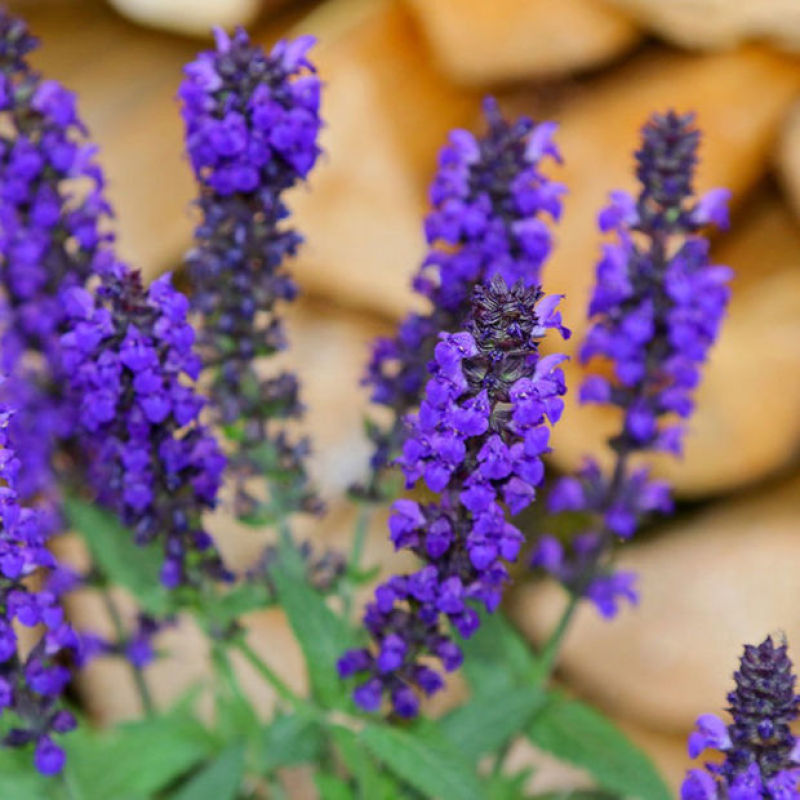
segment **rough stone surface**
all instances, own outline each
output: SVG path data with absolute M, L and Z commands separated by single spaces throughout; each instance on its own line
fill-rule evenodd
M 798 101 L 787 115 L 781 134 L 777 155 L 777 162 L 778 174 L 783 188 L 796 215 L 800 220 L 800 103 Z
M 779 46 L 796 51 L 800 49 L 800 8 L 794 0 L 688 0 L 607 0 L 611 5 L 628 14 L 642 26 L 671 42 L 682 47 L 706 49 L 730 48 L 741 42 L 766 39 Z
M 797 520 L 800 509 L 800 478 L 794 477 L 778 486 L 729 503 L 719 505 L 665 527 L 654 540 L 622 547 L 618 566 L 638 572 L 642 598 L 639 607 L 626 609 L 612 622 L 603 621 L 589 605 L 582 605 L 567 635 L 561 661 L 563 678 L 606 710 L 656 732 L 686 735 L 700 713 L 721 711 L 743 643 L 760 641 L 769 633 L 785 633 L 796 654 L 800 649 L 800 623 L 796 612 L 800 599 L 796 565 L 800 556 Z M 559 587 L 549 584 L 522 586 L 512 599 L 511 615 L 533 641 L 542 641 L 563 607 L 565 595 Z
M 628 17 L 600 0 L 571 0 L 567 3 L 556 0 L 496 0 L 490 4 L 483 0 L 408 0 L 424 30 L 439 63 L 454 80 L 467 84 L 483 85 L 506 81 L 562 74 L 597 67 L 626 52 L 638 42 L 640 34 Z

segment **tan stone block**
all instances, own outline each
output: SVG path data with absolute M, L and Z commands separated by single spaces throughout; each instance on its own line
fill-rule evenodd
M 673 43 L 683 47 L 707 49 L 727 48 L 746 41 L 767 39 L 779 46 L 795 50 L 800 49 L 800 7 L 792 0 L 709 0 L 608 0 L 611 5 L 628 14 L 641 25 Z
M 483 85 L 498 82 L 565 73 L 599 66 L 628 51 L 639 39 L 639 33 L 628 17 L 600 0 L 498 0 L 488 3 L 483 0 L 410 0 L 410 4 L 424 30 L 438 61 L 451 77 L 458 82 Z
M 768 633 L 785 632 L 795 654 L 800 646 L 800 625 L 795 610 L 800 600 L 796 566 L 800 553 L 796 522 L 800 507 L 800 479 L 794 477 L 776 487 L 729 503 L 722 503 L 666 526 L 654 540 L 622 546 L 617 567 L 638 573 L 641 601 L 637 607 L 625 607 L 614 621 L 604 621 L 588 603 L 581 606 L 567 634 L 560 664 L 564 679 L 611 714 L 657 732 L 686 736 L 701 713 L 721 711 L 744 643 L 760 643 Z M 564 591 L 550 583 L 523 586 L 515 593 L 510 608 L 513 618 L 532 641 L 542 641 L 564 607 Z

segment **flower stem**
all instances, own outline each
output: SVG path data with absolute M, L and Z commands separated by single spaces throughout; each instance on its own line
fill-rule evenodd
M 151 717 L 155 712 L 155 706 L 143 670 L 123 656 L 131 671 L 142 708 L 146 716 Z M 108 614 L 112 622 L 117 640 L 121 644 L 126 637 L 124 628 L 119 610 L 109 590 L 105 589 L 100 592 Z
M 548 682 L 555 668 L 563 639 L 577 609 L 580 599 L 579 594 L 571 593 L 569 601 L 551 634 L 541 651 L 538 666 L 537 675 L 541 683 Z
M 272 687 L 280 698 L 294 707 L 298 708 L 309 705 L 294 692 L 283 680 L 252 648 L 242 636 L 237 636 L 231 643 L 233 647 L 237 649 L 266 682 Z
M 372 516 L 372 507 L 365 504 L 360 506 L 356 523 L 353 541 L 347 565 L 344 584 L 342 588 L 342 606 L 344 619 L 349 620 L 352 612 L 353 600 L 353 575 L 358 572 L 363 554 L 367 534 Z

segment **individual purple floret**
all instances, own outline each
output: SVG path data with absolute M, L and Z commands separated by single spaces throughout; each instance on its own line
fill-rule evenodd
M 12 443 L 26 456 L 19 475 L 17 488 L 23 498 L 51 499 L 55 489 L 53 450 L 73 431 L 74 411 L 64 397 L 59 338 L 67 321 L 59 293 L 70 286 L 81 286 L 91 273 L 94 260 L 111 237 L 102 230 L 111 213 L 104 195 L 104 176 L 94 160 L 96 147 L 87 141 L 87 131 L 77 115 L 74 95 L 54 81 L 44 79 L 30 68 L 26 57 L 38 45 L 23 23 L 0 9 L 0 285 L 0 368 L 8 377 L 2 388 L 2 400 L 17 410 L 9 430 Z
M 726 203 L 730 192 L 718 188 L 695 200 L 692 185 L 700 135 L 690 114 L 654 114 L 642 130 L 642 145 L 636 153 L 636 173 L 642 187 L 637 198 L 620 191 L 612 192 L 610 205 L 598 215 L 601 231 L 615 233 L 615 240 L 605 244 L 589 309 L 591 325 L 580 352 L 583 363 L 599 358 L 613 367 L 612 376 L 590 375 L 581 387 L 581 402 L 610 404 L 620 409 L 623 419 L 621 432 L 609 441 L 617 459 L 612 474 L 606 477 L 591 459 L 577 476 L 560 480 L 549 497 L 550 512 L 586 512 L 590 519 L 588 532 L 576 540 L 570 555 L 550 537 L 543 537 L 533 555 L 532 564 L 555 574 L 575 596 L 588 595 L 606 617 L 615 615 L 618 599 L 636 600 L 632 574 L 613 574 L 609 562 L 614 541 L 632 537 L 644 515 L 654 512 L 669 512 L 671 504 L 667 485 L 649 479 L 646 469 L 631 471 L 628 464 L 631 454 L 659 450 L 680 454 L 683 429 L 674 419 L 687 418 L 693 410 L 693 394 L 700 380 L 702 365 L 718 334 L 729 296 L 730 269 L 709 263 L 709 241 L 698 232 L 709 223 L 727 226 Z
M 722 763 L 706 763 L 704 769 L 690 769 L 683 783 L 681 793 L 682 800 L 789 800 L 800 797 L 800 741 L 791 731 L 791 724 L 800 714 L 800 697 L 795 692 L 796 679 L 785 642 L 777 646 L 769 635 L 759 646 L 745 645 L 738 672 L 734 673 L 735 689 L 728 694 L 729 712 L 733 721 L 728 726 L 714 714 L 704 714 L 697 720 L 696 729 L 689 737 L 688 746 L 690 758 L 696 758 L 708 748 L 721 751 L 725 757 Z
M 194 332 L 187 320 L 188 300 L 172 286 L 168 275 L 158 279 L 146 290 L 138 273 L 110 259 L 102 266 L 100 287 L 93 293 L 74 287 L 63 299 L 73 327 L 62 338 L 65 367 L 71 378 L 71 390 L 80 403 L 81 443 L 90 466 L 89 477 L 100 503 L 115 511 L 142 544 L 158 539 L 165 550 L 161 579 L 167 587 L 199 582 L 201 572 L 222 580 L 228 576 L 209 534 L 203 529 L 202 512 L 215 506 L 225 460 L 212 434 L 197 422 L 203 401 L 192 386 L 201 366 L 193 349 Z
M 542 297 L 541 291 L 520 281 L 509 289 L 499 274 L 486 286 L 477 285 L 473 291 L 472 312 L 462 332 L 442 333 L 436 346 L 431 373 L 418 414 L 411 416 L 400 462 L 409 488 L 421 481 L 437 498 L 425 504 L 405 498 L 395 501 L 389 527 L 394 547 L 412 550 L 426 565 L 414 574 L 394 576 L 378 588 L 365 614 L 365 625 L 373 641 L 374 649 L 350 651 L 338 662 L 341 677 L 358 674 L 364 679 L 355 689 L 354 699 L 364 710 L 378 710 L 384 695 L 389 695 L 395 715 L 413 717 L 418 709 L 418 693 L 431 694 L 443 686 L 442 677 L 426 663 L 432 655 L 449 672 L 461 664 L 461 653 L 444 624 L 445 617 L 462 637 L 469 637 L 480 624 L 476 604 L 491 612 L 497 609 L 508 574 L 506 563 L 516 560 L 524 535 L 507 519 L 530 505 L 545 474 L 541 457 L 548 451 L 549 427 L 561 415 L 565 390 L 560 355 L 538 356 L 539 341 L 551 327 L 568 336 L 557 311 L 558 296 Z
M 210 390 L 212 409 L 235 443 L 229 470 L 237 479 L 237 512 L 244 517 L 274 516 L 296 508 L 317 512 L 320 506 L 308 484 L 304 462 L 309 450 L 308 441 L 293 442 L 283 429 L 283 421 L 301 416 L 297 379 L 291 372 L 265 377 L 260 360 L 286 347 L 285 328 L 275 312 L 281 301 L 292 301 L 299 291 L 283 263 L 295 253 L 303 237 L 283 223 L 289 213 L 283 194 L 307 177 L 320 152 L 317 139 L 321 124 L 319 113 L 321 84 L 306 54 L 314 41 L 309 35 L 278 43 L 268 55 L 239 28 L 232 36 L 216 29 L 216 49 L 202 53 L 186 67 L 180 91 L 188 154 L 200 188 L 198 206 L 203 217 L 195 232 L 195 248 L 187 255 L 194 309 L 203 317 L 199 341 L 204 365 L 212 375 Z M 270 499 L 254 495 L 250 478 L 265 475 L 270 483 Z
M 34 744 L 34 764 L 43 775 L 61 772 L 65 759 L 64 751 L 53 739 L 54 734 L 66 733 L 76 726 L 75 717 L 59 706 L 59 698 L 71 677 L 70 662 L 78 656 L 79 640 L 67 623 L 56 593 L 46 587 L 36 591 L 31 584 L 58 566 L 46 546 L 48 535 L 36 510 L 20 506 L 16 486 L 21 464 L 8 442 L 8 427 L 12 414 L 4 407 L 0 411 L 0 512 L 0 696 L 0 719 L 7 711 L 14 715 L 13 724 L 0 742 L 5 746 L 18 747 Z M 14 625 L 29 627 L 41 626 L 42 634 L 38 641 L 23 658 Z
M 487 98 L 483 104 L 489 130 L 480 138 L 465 130 L 454 130 L 439 156 L 439 169 L 430 188 L 431 209 L 424 223 L 428 252 L 413 285 L 416 292 L 426 297 L 431 310 L 407 315 L 393 338 L 380 337 L 375 343 L 364 383 L 371 388 L 372 402 L 392 409 L 392 421 L 387 429 L 373 424 L 370 433 L 375 448 L 372 463 L 371 494 L 379 490 L 380 474 L 399 450 L 403 439 L 403 421 L 407 413 L 418 408 L 427 377 L 427 367 L 441 331 L 460 331 L 469 312 L 472 289 L 499 275 L 509 286 L 520 280 L 527 287 L 539 286 L 542 267 L 551 249 L 551 232 L 543 217 L 560 218 L 561 197 L 566 188 L 544 176 L 540 166 L 549 158 L 560 162 L 560 155 L 552 139 L 557 125 L 551 122 L 536 124 L 525 116 L 510 124 L 502 116 L 494 98 Z

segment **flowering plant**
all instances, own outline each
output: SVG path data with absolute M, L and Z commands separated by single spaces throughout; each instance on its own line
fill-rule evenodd
M 522 739 L 588 772 L 597 788 L 570 797 L 666 799 L 671 793 L 649 760 L 603 715 L 551 686 L 560 646 L 575 609 L 586 598 L 607 618 L 639 596 L 634 575 L 613 569 L 614 552 L 651 514 L 671 512 L 670 488 L 633 461 L 652 450 L 680 454 L 682 427 L 726 310 L 729 270 L 710 264 L 706 225 L 727 225 L 724 189 L 695 198 L 692 183 L 700 135 L 690 114 L 653 114 L 645 124 L 636 158 L 637 197 L 614 190 L 598 224 L 615 238 L 603 247 L 579 360 L 604 367 L 578 387 L 567 386 L 559 347 L 570 334 L 556 294 L 542 288 L 566 189 L 543 169 L 561 162 L 555 123 L 505 119 L 494 99 L 485 100 L 486 134 L 454 130 L 441 152 L 423 230 L 428 250 L 412 285 L 427 305 L 375 343 L 363 380 L 388 415 L 367 425 L 374 456 L 351 497 L 359 512 L 349 557 L 300 540 L 295 532 L 324 516 L 324 506 L 309 476 L 310 443 L 291 431 L 302 417 L 301 388 L 293 373 L 275 371 L 271 356 L 289 347 L 280 312 L 299 292 L 288 265 L 304 239 L 289 223 L 288 191 L 309 178 L 319 155 L 321 81 L 313 65 L 311 36 L 280 42 L 267 54 L 243 32 L 215 31 L 215 46 L 187 65 L 179 94 L 188 156 L 198 189 L 195 241 L 178 271 L 146 285 L 139 271 L 118 259 L 101 164 L 70 92 L 28 65 L 36 43 L 20 20 L 0 11 L 0 481 L 0 796 L 18 798 L 275 798 L 287 796 L 286 768 L 304 764 L 321 798 L 512 798 L 532 796 L 528 771 L 515 769 L 506 755 Z M 725 754 L 723 763 L 689 771 L 682 790 L 685 800 L 798 797 L 799 749 L 789 728 L 798 704 L 785 645 L 747 647 L 731 698 L 732 725 L 706 714 L 689 740 L 691 755 L 713 746 Z M 545 460 L 569 390 L 620 411 L 619 433 L 609 441 L 614 467 L 607 473 L 593 457 L 576 473 L 550 480 Z M 531 648 L 502 615 L 502 599 L 523 554 L 532 567 L 558 578 L 569 596 L 562 618 L 540 649 Z M 172 705 L 154 700 L 152 666 L 162 655 L 164 630 L 189 624 L 199 628 L 211 657 L 212 676 Z M 98 658 L 124 662 L 143 706 L 140 720 L 99 730 L 87 719 L 73 690 Z M 269 607 L 282 608 L 303 655 L 310 685 L 307 694 L 293 690 L 247 637 L 246 614 Z M 353 589 L 373 580 L 360 561 L 370 521 L 383 504 L 391 507 L 386 536 L 420 564 L 378 580 L 361 616 L 353 613 Z M 214 510 L 272 534 L 271 544 L 248 570 L 232 570 L 223 556 L 223 532 L 210 533 L 209 514 Z M 82 629 L 69 621 L 74 592 L 92 592 L 102 600 L 112 633 Z M 271 716 L 262 718 L 240 682 L 235 659 L 244 659 L 277 699 Z M 427 700 L 445 688 L 445 675 L 462 670 L 467 697 L 444 715 Z M 568 543 L 548 533 L 559 515 L 578 512 L 582 527 Z M 68 564 L 59 545 L 73 529 L 85 543 L 87 564 Z M 537 503 L 547 511 L 533 518 L 522 513 Z

